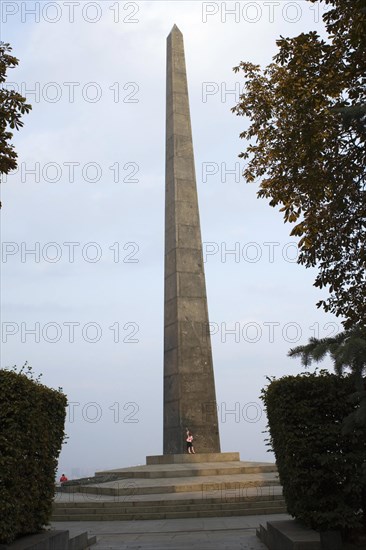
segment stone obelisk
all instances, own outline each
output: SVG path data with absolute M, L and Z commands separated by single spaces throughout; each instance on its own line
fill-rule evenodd
M 164 454 L 179 454 L 185 452 L 185 428 L 189 428 L 194 433 L 196 449 L 199 453 L 220 453 L 220 446 L 211 345 L 208 328 L 209 324 L 196 182 L 183 36 L 175 24 L 167 40 L 166 146 L 165 246 L 164 344 Z

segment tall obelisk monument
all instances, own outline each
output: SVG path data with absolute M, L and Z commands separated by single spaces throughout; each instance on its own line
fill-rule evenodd
M 189 428 L 196 437 L 195 443 L 199 453 L 220 453 L 220 446 L 211 345 L 208 329 L 208 313 L 194 160 L 187 81 L 184 51 L 183 35 L 175 24 L 167 40 L 166 146 L 165 253 L 164 339 L 164 454 L 179 454 L 185 452 L 185 428 Z

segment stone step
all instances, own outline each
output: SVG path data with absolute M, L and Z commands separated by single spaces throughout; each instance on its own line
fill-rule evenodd
M 271 521 L 267 522 L 266 526 L 260 525 L 256 532 L 257 536 L 266 546 L 269 550 L 320 550 L 326 547 L 321 544 L 320 533 L 307 527 L 295 520 L 281 520 L 279 521 Z M 335 550 L 343 547 L 341 540 L 334 540 L 329 547 Z
M 110 480 L 133 479 L 153 479 L 166 478 L 215 476 L 248 474 L 271 473 L 277 473 L 277 467 L 273 464 L 266 464 L 254 466 L 246 465 L 242 465 L 234 462 L 226 465 L 217 464 L 215 465 L 206 465 L 198 464 L 194 465 L 190 464 L 177 464 L 174 469 L 168 469 L 165 467 L 149 467 L 147 466 L 107 471 L 96 472 L 95 477 L 95 482 L 100 478 L 108 476 Z
M 192 498 L 185 498 L 179 499 L 173 494 L 163 500 L 157 499 L 149 500 L 147 496 L 138 500 L 129 500 L 125 499 L 118 501 L 111 500 L 105 501 L 94 501 L 77 500 L 57 502 L 53 502 L 53 509 L 57 510 L 61 508 L 80 508 L 84 509 L 93 508 L 118 508 L 125 506 L 136 508 L 148 506 L 148 507 L 163 506 L 171 507 L 177 505 L 193 505 L 203 503 L 208 504 L 236 504 L 238 503 L 245 504 L 254 502 L 283 500 L 282 492 L 280 487 L 273 488 L 269 487 L 270 490 L 263 494 L 255 494 L 241 495 L 243 494 L 230 495 L 223 493 L 219 496 L 214 497 L 202 498 L 202 493 L 192 494 Z M 78 498 L 83 498 L 83 495 L 72 495 Z
M 96 543 L 96 536 L 89 537 L 87 532 L 70 535 L 69 530 L 56 530 L 52 529 L 35 534 L 22 536 L 10 544 L 1 544 L 0 546 L 1 550 L 38 550 L 47 549 L 58 550 L 62 549 L 75 550 L 86 550 Z
M 54 514 L 52 518 L 53 522 L 62 521 L 124 521 L 147 520 L 176 519 L 210 517 L 224 517 L 254 515 L 265 515 L 286 513 L 286 505 L 279 502 L 277 506 L 272 506 L 264 502 L 261 507 L 256 507 L 220 509 L 208 510 L 209 509 L 199 510 L 175 511 L 174 508 L 164 512 L 154 512 L 151 510 L 145 513 L 113 513 L 115 514 L 105 513 L 65 515 Z
M 85 550 L 89 548 L 97 542 L 96 536 L 89 536 L 87 532 L 84 532 L 77 535 L 70 536 L 68 548 L 68 550 Z
M 67 505 L 54 507 L 54 514 L 61 515 L 80 515 L 85 514 L 87 515 L 104 513 L 102 514 L 147 513 L 152 511 L 157 512 L 168 512 L 174 510 L 175 512 L 184 511 L 218 510 L 231 509 L 253 508 L 265 507 L 276 507 L 284 504 L 284 500 L 280 498 L 272 500 L 258 500 L 235 502 L 224 502 L 208 503 L 204 501 L 200 501 L 193 504 L 183 504 L 171 503 L 168 505 L 153 505 L 145 503 L 138 506 L 122 504 L 121 502 L 119 506 L 111 506 L 109 505 L 89 507 L 75 506 L 71 504 Z
M 166 465 L 177 464 L 199 462 L 221 462 L 240 461 L 240 454 L 237 452 L 224 452 L 222 453 L 202 453 L 190 454 L 186 453 L 182 454 L 177 454 L 155 455 L 146 457 L 146 465 L 159 465 L 164 464 Z
M 98 484 L 76 485 L 66 487 L 62 487 L 62 492 L 75 492 L 79 493 L 112 496 L 161 494 L 168 493 L 200 492 L 206 494 L 210 492 L 228 490 L 244 490 L 248 488 L 275 486 L 279 486 L 278 474 L 270 473 L 256 474 L 226 475 L 209 477 L 201 476 L 185 478 L 151 479 L 131 479 L 107 482 Z
M 226 517 L 259 514 L 273 514 L 287 512 L 275 464 L 270 463 L 248 462 L 237 460 L 238 454 L 233 452 L 229 458 L 220 454 L 220 457 L 203 455 L 195 456 L 183 455 L 148 457 L 148 465 L 98 472 L 95 477 L 76 480 L 62 487 L 53 506 L 53 521 L 121 521 L 213 517 Z

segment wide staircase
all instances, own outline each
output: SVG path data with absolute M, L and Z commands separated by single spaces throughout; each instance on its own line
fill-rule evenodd
M 278 478 L 276 465 L 269 463 L 258 463 L 241 461 L 238 453 L 222 453 L 218 454 L 170 455 L 147 457 L 147 465 L 97 472 L 93 478 L 82 479 L 68 482 L 59 489 L 53 507 L 53 521 L 97 521 L 167 519 L 209 517 L 215 517 L 286 513 L 286 508 Z

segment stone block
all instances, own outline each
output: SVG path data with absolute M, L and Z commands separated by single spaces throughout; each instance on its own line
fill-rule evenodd
M 177 280 L 178 275 L 177 273 L 173 273 L 173 274 L 166 278 L 165 277 L 164 288 L 164 301 L 169 301 L 177 297 L 178 289 L 178 284 L 179 284 Z
M 166 156 L 165 165 L 165 175 L 166 183 L 165 190 L 166 194 L 169 192 L 174 182 L 174 159 L 168 159 Z
M 192 139 L 192 132 L 190 118 L 183 114 L 176 112 L 173 110 L 168 111 L 166 123 L 166 137 L 167 141 L 173 136 L 184 136 L 188 138 Z M 166 159 L 170 158 L 166 151 Z
M 216 443 L 219 439 L 219 430 L 217 425 L 211 425 L 209 431 L 205 432 L 205 438 L 204 442 L 205 448 L 209 449 L 216 445 Z M 198 451 L 203 450 L 200 443 L 200 439 L 198 438 L 197 447 Z
M 146 465 L 163 464 L 173 464 L 196 463 L 223 462 L 240 461 L 240 457 L 239 453 L 235 452 L 225 452 L 223 453 L 200 453 L 193 456 L 186 454 L 182 454 L 154 455 L 146 457 Z
M 172 54 L 172 69 L 176 75 L 177 74 L 181 73 L 185 75 L 186 75 L 186 68 L 184 52 L 180 51 L 182 50 L 173 49 Z
M 190 342 L 181 339 L 179 348 L 178 349 L 178 359 L 179 369 L 182 375 L 193 372 L 201 374 L 206 373 L 210 373 L 212 376 L 212 360 L 210 352 L 206 347 L 192 346 Z M 206 384 L 208 384 L 209 381 L 207 379 Z
M 182 157 L 192 159 L 193 157 L 193 147 L 192 140 L 190 136 L 178 136 L 180 135 L 174 137 L 174 148 L 176 157 Z M 194 168 L 194 162 L 193 165 Z
M 283 521 L 278 521 L 268 522 L 264 532 L 263 527 L 258 533 L 262 540 L 265 539 L 269 550 L 322 550 L 319 533 L 303 525 L 295 520 L 285 520 Z
M 189 110 L 189 100 L 186 94 L 178 93 L 173 93 L 173 100 L 172 104 L 173 110 L 174 113 L 186 115 L 186 114 Z
M 169 233 L 176 234 L 177 230 L 176 229 L 175 214 L 175 210 L 172 206 L 167 203 L 166 202 L 165 213 L 165 230 L 166 234 Z M 172 200 L 175 202 L 175 199 Z M 166 254 L 167 250 L 165 250 Z
M 176 273 L 177 269 L 176 249 L 174 248 L 165 254 L 165 278 L 167 278 L 171 275 Z
M 179 370 L 178 369 L 178 350 L 176 346 L 174 349 L 165 350 L 164 353 L 164 367 L 165 365 L 164 372 L 167 376 L 168 375 L 178 374 Z
M 176 271 L 180 272 L 195 273 L 202 273 L 203 269 L 203 265 L 202 256 L 200 251 L 195 249 L 187 249 L 179 248 L 175 250 Z
M 184 51 L 182 48 L 183 42 L 178 43 L 177 41 L 173 41 L 171 44 L 170 54 L 168 58 L 167 69 L 168 76 L 179 74 L 185 75 L 186 73 L 185 60 Z
M 190 273 L 178 273 L 178 288 L 179 296 L 183 297 L 192 298 L 204 298 L 206 297 L 204 276 L 203 273 L 192 274 Z
M 165 252 L 166 254 L 170 252 L 176 248 L 177 246 L 177 238 L 178 240 L 176 228 L 173 224 L 170 227 L 166 226 L 165 237 Z
M 167 424 L 164 429 L 164 452 L 167 454 L 164 456 L 169 456 L 173 453 L 175 449 L 180 448 L 183 452 L 184 439 L 184 435 L 181 431 L 179 425 L 174 426 L 171 424 Z
M 164 375 L 164 401 L 167 402 L 178 401 L 181 397 L 181 378 L 179 373 L 169 375 Z M 174 425 L 177 425 L 177 422 L 174 422 Z M 177 420 L 178 422 L 178 417 Z
M 204 322 L 181 321 L 179 324 L 179 337 L 184 341 L 186 346 L 195 347 L 204 347 L 210 350 L 211 348 L 211 344 L 209 336 L 209 330 L 208 323 Z
M 193 249 L 199 250 L 202 266 L 203 264 L 203 259 L 201 255 L 201 247 L 199 243 L 201 242 L 201 236 L 200 229 L 199 225 L 192 225 L 180 224 L 177 228 L 177 235 L 176 237 L 177 241 L 177 245 L 182 248 Z
M 166 150 L 166 156 L 167 160 L 178 157 L 187 158 L 191 158 L 193 154 L 193 147 L 191 138 L 188 136 L 184 136 L 174 134 L 167 139 Z
M 166 160 L 167 162 L 171 161 L 174 157 L 175 150 L 174 147 L 174 143 L 175 137 L 173 133 L 171 133 L 168 138 L 168 136 L 167 135 L 166 144 Z
M 205 309 L 205 298 L 203 297 L 195 298 L 179 297 L 178 302 L 178 306 L 174 312 L 178 317 L 178 321 L 185 321 L 189 320 L 193 322 L 205 323 L 207 320 L 207 313 Z
M 177 300 L 174 298 L 170 300 L 165 302 L 164 309 L 164 325 L 169 325 L 174 323 L 178 318 L 178 313 Z
M 188 91 L 187 78 L 185 74 L 181 72 L 172 72 L 172 76 L 168 81 L 168 85 L 169 95 L 175 93 L 188 94 Z
M 202 419 L 202 423 L 204 423 L 207 425 L 211 425 L 215 424 L 217 418 L 218 410 L 218 406 L 215 399 L 210 399 L 212 400 L 202 401 L 200 403 L 200 414 Z
M 206 440 L 209 439 L 209 433 L 212 428 L 212 422 L 215 420 L 213 419 L 207 424 L 207 416 L 202 413 L 202 404 L 200 400 L 197 400 L 197 395 L 193 393 L 185 397 L 186 402 L 190 405 L 189 410 L 186 410 L 184 420 L 184 424 L 190 427 L 196 438 L 198 434 L 200 441 L 203 433 Z M 203 450 L 200 446 L 200 452 L 203 452 Z
M 195 167 L 193 158 L 183 157 L 176 157 L 174 160 L 174 176 L 175 178 L 183 180 L 196 181 Z M 184 124 L 185 125 L 188 123 L 184 122 Z M 182 115 L 176 115 L 177 117 Z
M 208 379 L 208 374 L 206 370 L 201 372 L 183 372 L 180 377 L 181 381 L 180 385 L 182 398 L 185 399 L 190 398 L 189 400 L 193 402 L 192 404 L 197 411 L 199 412 L 199 416 L 202 417 L 201 400 L 197 403 L 195 395 L 194 398 L 191 397 L 193 394 L 200 393 L 202 398 L 207 395 Z M 207 400 L 210 401 L 216 396 L 207 396 Z
M 218 427 L 215 419 L 213 419 L 208 423 L 206 422 L 206 418 L 202 413 L 201 401 L 198 401 L 197 394 L 192 393 L 184 398 L 189 406 L 185 411 L 184 418 L 184 424 L 188 425 L 192 431 L 195 437 L 199 439 L 200 444 L 199 449 L 200 452 L 209 452 L 210 446 L 206 444 L 211 441 L 211 434 L 218 434 Z M 204 400 L 203 395 L 201 400 Z M 209 399 L 208 395 L 206 399 Z
M 178 335 L 179 327 L 178 322 L 175 322 L 168 326 L 165 322 L 164 339 L 164 350 L 165 352 L 171 350 L 176 349 L 178 345 Z
M 176 429 L 179 424 L 179 400 L 165 402 L 164 411 L 164 425 L 168 428 L 174 428 Z
M 22 537 L 10 544 L 0 545 L 0 550 L 68 550 L 69 546 L 69 531 L 58 531 L 46 531 L 42 533 Z
M 200 221 L 196 203 L 191 201 L 178 201 L 177 199 L 176 203 L 175 218 L 175 222 L 178 226 L 180 225 L 184 225 L 199 226 Z
M 184 201 L 193 202 L 197 204 L 197 194 L 196 187 L 194 179 L 188 179 L 176 178 L 175 182 L 175 186 L 176 192 L 175 200 L 180 201 Z
M 70 538 L 69 543 L 68 550 L 84 550 L 88 548 L 91 544 L 95 544 L 96 542 L 96 537 L 93 537 L 93 540 L 89 539 L 88 538 L 88 533 L 84 532 L 72 538 Z

